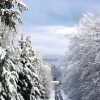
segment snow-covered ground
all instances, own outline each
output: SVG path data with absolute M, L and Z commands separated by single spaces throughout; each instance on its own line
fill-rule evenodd
M 61 93 L 63 100 L 69 100 L 71 99 L 67 99 L 69 98 L 65 95 L 63 90 L 61 90 Z
M 56 89 L 55 88 L 58 83 L 59 85 L 59 81 L 52 81 L 54 87 L 53 88 L 55 89 L 51 90 L 51 92 L 50 99 L 48 100 L 55 100 L 56 93 L 55 95 Z M 57 92 L 57 94 L 59 98 L 59 100 L 71 100 L 69 99 L 68 98 L 65 94 L 63 90 L 59 90 L 61 91 Z
M 48 100 L 55 100 L 55 90 L 52 90 L 51 93 L 50 99 Z

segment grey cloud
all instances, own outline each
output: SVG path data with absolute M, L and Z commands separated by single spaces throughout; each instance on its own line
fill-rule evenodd
M 96 13 L 100 12 L 99 9 L 100 1 L 94 0 L 31 0 L 26 2 L 28 3 L 30 8 L 28 12 L 23 16 L 24 20 L 25 22 L 26 20 L 26 25 L 28 22 L 28 24 L 30 23 L 34 25 L 72 25 L 76 23 L 78 23 L 79 20 L 82 15 L 82 13 L 87 12 L 85 11 L 90 11 Z
M 28 32 L 28 36 L 30 34 L 32 38 L 32 42 L 33 46 L 39 49 L 40 53 L 42 56 L 46 56 L 47 54 L 52 55 L 64 55 L 64 54 L 67 49 L 67 45 L 68 47 L 69 42 L 65 37 L 65 33 L 71 33 L 69 32 L 74 31 L 76 30 L 72 27 L 56 26 L 43 26 L 41 27 L 33 27 L 33 32 L 32 30 L 29 34 Z

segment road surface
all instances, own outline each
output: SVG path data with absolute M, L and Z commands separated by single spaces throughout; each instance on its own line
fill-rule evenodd
M 59 82 L 57 81 L 53 81 L 53 84 L 54 88 L 51 93 L 50 99 L 48 100 L 64 100 L 62 96 L 63 96 L 62 93 Z
M 55 85 L 55 89 L 54 87 L 55 91 L 55 100 L 63 100 L 62 94 L 61 93 L 60 84 Z

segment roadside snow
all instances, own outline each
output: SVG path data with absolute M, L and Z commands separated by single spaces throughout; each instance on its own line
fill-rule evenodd
M 50 99 L 48 100 L 55 100 L 55 91 L 53 90 L 52 89 Z
M 53 87 L 56 87 L 54 86 L 59 84 L 59 81 L 52 81 Z
M 63 90 L 61 90 L 61 93 L 63 100 L 69 100 L 71 99 L 67 99 L 69 98 L 65 95 Z

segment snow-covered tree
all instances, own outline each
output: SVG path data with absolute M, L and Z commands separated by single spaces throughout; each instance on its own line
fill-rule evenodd
M 99 100 L 100 96 L 99 85 L 100 84 L 99 71 L 100 67 L 99 69 L 100 64 L 99 62 L 100 42 L 100 17 L 98 17 L 90 13 L 86 13 L 88 14 L 84 14 L 80 21 L 79 25 L 77 28 L 77 33 L 71 34 L 73 35 L 71 38 L 72 41 L 74 40 L 74 42 L 72 42 L 73 48 L 69 50 L 71 52 L 67 52 L 66 55 L 65 65 L 63 73 L 64 77 L 63 75 L 64 79 L 62 81 L 66 93 L 71 100 L 95 100 Z M 77 43 L 78 43 L 76 46 L 74 45 Z M 77 41 L 75 41 L 75 38 L 76 38 Z M 78 98 L 76 99 L 76 97 L 80 97 Z M 67 54 L 68 53 L 70 54 Z
M 0 50 L 0 66 L 1 64 L 0 73 L 0 100 L 42 100 L 49 99 L 51 84 L 51 73 L 50 69 L 47 65 L 43 64 L 42 60 L 40 58 L 35 51 L 32 46 L 29 37 L 27 37 L 26 40 L 23 40 L 19 41 L 20 46 L 15 48 L 13 47 L 11 47 L 7 49 L 6 50 L 1 47 Z
M 17 27 L 18 23 L 21 23 L 21 14 L 25 9 L 26 11 L 27 7 L 25 3 L 21 0 L 1 0 L 0 3 L 0 67 L 0 100 L 42 100 L 47 98 L 45 97 L 49 97 L 49 89 L 50 89 L 48 85 L 52 84 L 51 83 L 51 80 L 50 68 L 45 65 L 32 46 L 30 38 L 28 36 L 25 41 L 23 38 L 19 41 L 19 46 L 17 41 L 16 40 L 17 44 L 14 44 L 14 42 L 15 34 L 17 31 Z M 40 73 L 41 70 L 45 72 Z M 49 74 L 50 76 L 48 76 L 48 72 Z M 47 70 L 44 70 L 45 69 Z
M 1 23 L 2 21 L 5 25 L 11 27 L 9 28 L 14 28 L 15 29 L 16 24 L 19 22 L 21 22 L 20 13 L 21 12 L 22 12 L 27 9 L 27 7 L 25 3 L 21 0 L 1 0 L 0 3 L 0 11 Z
M 18 34 L 15 33 L 18 33 L 18 28 L 21 23 L 22 23 L 21 18 L 21 13 L 25 10 L 27 10 L 27 5 L 22 1 L 24 0 L 0 0 L 0 47 L 1 45 L 4 49 L 5 48 L 11 45 L 14 45 L 16 39 Z
M 22 65 L 22 68 L 19 73 L 18 88 L 18 92 L 23 96 L 24 100 L 40 100 L 45 99 L 45 87 L 44 87 L 42 82 L 38 74 L 39 68 L 38 63 L 40 62 L 38 56 L 37 58 L 36 53 L 32 47 L 31 42 L 28 36 L 26 39 L 26 41 L 20 41 L 21 47 L 21 56 L 20 61 Z
M 2 61 L 0 63 L 1 68 L 0 69 L 0 100 L 20 100 L 21 98 L 21 97 L 17 92 L 17 84 L 19 76 L 18 77 L 17 68 L 16 70 L 18 62 L 17 60 L 19 59 L 15 58 L 17 59 L 12 59 L 14 58 L 14 54 L 13 56 L 9 54 L 15 53 L 10 49 L 6 49 L 6 50 L 1 47 L 0 51 L 2 51 L 1 54 L 2 52 L 1 56 L 2 60 L 1 58 Z
M 51 72 L 49 67 L 43 63 L 42 59 L 40 57 L 32 46 L 30 38 L 31 37 L 27 37 L 25 41 L 23 38 L 19 41 L 20 42 L 16 41 L 14 42 L 15 35 L 18 23 L 21 23 L 20 13 L 27 9 L 27 7 L 22 0 L 1 0 L 0 3 L 0 67 L 0 100 L 44 100 L 49 98 L 50 87 L 51 85 Z M 48 76 L 48 72 L 49 74 L 50 76 Z
M 63 62 L 64 62 L 62 72 L 62 88 L 67 96 L 68 96 L 69 99 L 74 100 L 81 100 L 81 93 L 80 88 L 77 87 L 79 87 L 81 83 L 80 76 L 79 66 L 80 60 L 82 56 L 81 54 L 81 50 L 79 44 L 78 37 L 77 39 L 76 37 L 71 40 L 73 41 L 69 41 L 72 43 L 69 48 L 69 49 L 66 53 L 65 58 Z
M 53 89 L 52 84 L 51 80 L 52 82 L 51 74 L 51 68 L 47 65 L 42 62 L 41 65 L 39 72 L 40 74 L 39 75 L 42 81 L 46 91 L 45 90 L 46 94 L 46 98 L 49 99 L 50 97 L 51 90 Z
M 84 40 L 84 48 L 88 49 L 87 50 L 87 51 L 83 56 L 81 60 L 81 64 L 80 69 L 82 73 L 81 76 L 81 83 L 82 83 L 80 87 L 83 93 L 82 100 L 95 100 L 93 99 L 98 100 L 100 97 L 100 95 L 97 93 L 100 93 L 99 88 L 100 90 L 99 86 L 100 80 L 99 75 L 100 77 L 99 73 L 99 69 L 100 63 L 98 63 L 96 59 L 99 57 L 97 57 L 100 51 L 100 24 L 99 25 L 100 21 L 100 17 L 97 17 L 92 14 L 88 14 L 84 16 L 81 21 L 80 25 L 79 30 L 81 30 L 81 32 L 79 31 L 81 35 L 83 40 Z

